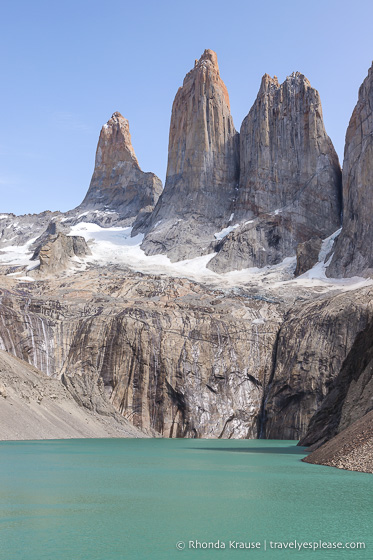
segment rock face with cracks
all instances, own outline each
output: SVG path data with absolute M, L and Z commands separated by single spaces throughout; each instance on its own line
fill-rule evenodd
M 138 274 L 112 266 L 103 269 L 90 268 L 69 276 L 13 285 L 9 278 L 1 293 L 0 316 L 0 347 L 35 366 L 51 377 L 59 377 L 78 403 L 88 409 L 103 412 L 102 395 L 106 396 L 114 408 L 138 428 L 168 437 L 259 437 L 296 439 L 305 435 L 310 419 L 320 406 L 337 375 L 358 331 L 365 328 L 372 315 L 369 289 L 339 294 L 295 293 L 286 289 L 275 292 L 253 287 L 229 290 L 207 287 L 189 280 Z
M 341 368 L 320 408 L 310 421 L 307 432 L 301 441 L 301 445 L 311 445 L 316 448 L 346 429 L 373 409 L 373 320 L 371 316 L 369 320 L 355 337 Z M 371 298 L 371 291 L 366 295 Z
M 141 170 L 132 145 L 128 121 L 119 112 L 115 112 L 109 120 L 102 128 L 97 148 L 94 171 L 88 191 L 83 201 L 75 212 L 87 212 L 88 220 L 91 213 L 103 211 L 113 212 L 117 220 L 125 221 L 129 224 L 133 222 L 140 212 L 150 213 L 154 207 L 162 191 L 162 182 L 152 173 L 146 173 Z
M 178 91 L 173 104 L 170 129 L 167 174 L 165 187 L 148 224 L 143 230 L 146 234 L 142 247 L 147 254 L 165 253 L 174 261 L 209 253 L 208 247 L 214 239 L 214 233 L 229 221 L 238 186 L 239 168 L 239 139 L 231 118 L 228 92 L 220 76 L 216 53 L 207 49 L 186 76 L 182 86 Z
M 302 74 L 295 72 L 281 84 L 266 74 L 263 78 L 256 101 L 242 124 L 240 132 L 240 179 L 232 223 L 241 225 L 224 238 L 218 253 L 209 263 L 209 267 L 216 272 L 277 264 L 287 257 L 295 255 L 297 245 L 315 237 L 326 238 L 339 228 L 341 217 L 341 172 L 337 156 L 332 143 L 325 131 L 319 94 Z
M 341 234 L 337 240 L 332 261 L 327 271 L 327 275 L 331 277 L 348 277 L 356 275 L 369 275 L 373 273 L 373 233 L 372 216 L 373 160 L 373 63 L 367 76 L 359 90 L 358 100 L 350 120 L 346 135 L 343 169 L 343 226 Z
M 38 269 L 32 273 L 37 273 L 44 275 L 49 274 L 55 275 L 69 267 L 73 262 L 74 257 L 80 258 L 91 254 L 90 250 L 86 242 L 84 237 L 78 236 L 68 236 L 61 232 L 54 235 L 50 234 L 45 240 L 44 244 L 38 246 L 34 252 L 33 259 L 39 258 L 40 264 Z
M 108 401 L 101 398 L 102 404 L 100 411 L 98 405 L 95 410 L 80 407 L 69 391 L 64 387 L 60 380 L 49 377 L 33 366 L 19 359 L 0 349 L 0 440 L 24 440 L 68 438 L 113 437 L 145 437 L 145 434 L 141 432 L 119 415 Z

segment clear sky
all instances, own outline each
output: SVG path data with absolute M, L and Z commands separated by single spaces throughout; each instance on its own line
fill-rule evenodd
M 168 132 L 173 98 L 185 75 L 207 47 L 217 51 L 221 75 L 229 91 L 233 118 L 237 131 L 255 99 L 263 73 L 276 74 L 281 82 L 293 71 L 301 71 L 320 92 L 326 129 L 339 155 L 343 157 L 344 136 L 357 96 L 358 89 L 373 59 L 373 0 L 316 0 L 309 2 L 290 0 L 268 0 L 264 2 L 247 0 L 188 0 L 184 2 L 164 0 L 3 0 L 0 4 L 0 59 L 1 93 L 0 116 L 0 174 L 1 212 L 27 213 L 59 209 L 65 211 L 80 203 L 89 185 L 100 128 L 116 110 L 129 120 L 133 144 L 142 170 L 154 172 L 164 181 L 167 162 Z

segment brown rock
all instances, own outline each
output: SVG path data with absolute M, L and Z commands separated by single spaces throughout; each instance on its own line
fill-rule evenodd
M 162 182 L 152 173 L 146 173 L 141 170 L 132 145 L 128 121 L 119 112 L 115 112 L 107 123 L 103 126 L 101 131 L 96 154 L 95 167 L 88 192 L 81 205 L 75 210 L 82 211 L 102 210 L 116 212 L 121 219 L 127 219 L 133 222 L 140 211 L 147 206 L 153 208 L 162 191 Z
M 340 402 L 344 403 L 352 372 L 360 376 L 360 367 L 370 355 L 365 352 L 372 340 L 367 333 L 364 350 L 351 355 L 350 364 L 350 371 L 347 375 L 349 381 L 345 384 L 340 382 L 341 371 L 346 364 L 349 353 L 353 351 L 358 333 L 369 327 L 373 320 L 372 288 L 364 289 L 322 297 L 309 302 L 301 302 L 288 312 L 279 332 L 275 353 L 273 375 L 264 391 L 266 404 L 263 416 L 263 436 L 269 439 L 301 439 L 310 430 L 317 418 L 317 423 L 307 439 L 302 441 L 302 445 L 309 445 L 317 440 L 325 441 L 325 430 L 331 425 L 339 424 L 340 418 L 336 412 L 334 404 L 328 405 L 331 389 L 334 385 L 339 387 Z M 357 399 L 352 403 L 349 410 L 361 415 L 369 410 L 370 396 L 369 386 L 364 397 L 359 406 Z M 359 386 L 363 388 L 363 377 Z M 359 363 L 355 360 L 359 354 Z M 337 432 L 330 432 L 330 437 Z
M 147 234 L 142 246 L 147 254 L 167 253 L 172 261 L 207 253 L 208 247 L 214 239 L 213 234 L 221 228 L 223 223 L 228 222 L 238 183 L 239 167 L 239 158 L 238 135 L 233 125 L 227 89 L 220 76 L 216 53 L 207 49 L 186 76 L 182 87 L 178 90 L 173 104 L 170 129 L 167 176 L 164 190 L 147 226 Z
M 144 433 L 138 430 L 115 411 L 105 395 L 99 395 L 97 399 L 103 412 L 99 412 L 99 406 L 87 408 L 78 405 L 76 401 L 63 385 L 60 379 L 54 379 L 49 377 L 32 365 L 0 349 L 0 396 L 4 397 L 0 402 L 0 440 L 26 440 L 67 438 L 146 437 Z
M 373 318 L 369 315 L 369 321 L 361 328 L 355 331 L 353 345 L 348 347 L 349 351 L 322 405 L 310 421 L 307 432 L 301 441 L 301 445 L 311 445 L 316 448 L 333 437 L 338 433 L 347 428 L 367 413 L 373 409 Z M 372 292 L 368 289 L 365 293 L 366 305 L 370 306 Z M 351 327 L 351 319 L 348 320 Z
M 91 254 L 91 252 L 84 238 L 80 236 L 67 236 L 61 232 L 60 232 L 55 235 L 49 235 L 44 245 L 37 248 L 32 259 L 39 258 L 40 262 L 38 272 L 45 274 L 55 274 L 64 270 L 71 264 L 71 260 L 75 257 L 79 258 Z

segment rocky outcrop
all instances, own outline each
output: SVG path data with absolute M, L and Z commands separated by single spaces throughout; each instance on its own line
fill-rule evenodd
M 321 447 L 303 459 L 304 462 L 335 467 L 355 471 L 373 473 L 373 410 L 355 422 Z
M 337 155 L 324 127 L 319 94 L 302 74 L 295 72 L 280 85 L 275 77 L 264 75 L 256 101 L 242 124 L 240 134 L 240 178 L 233 223 L 240 226 L 224 238 L 218 253 L 209 263 L 209 268 L 217 272 L 260 266 L 277 264 L 287 257 L 295 255 L 297 245 L 314 237 L 327 238 L 340 226 L 341 202 L 341 172 Z
M 50 234 L 43 245 L 37 247 L 32 258 L 34 260 L 38 258 L 40 262 L 37 271 L 42 274 L 55 274 L 60 272 L 71 266 L 74 257 L 81 258 L 91 254 L 91 252 L 86 242 L 84 237 L 78 236 L 68 236 L 60 232 L 54 235 Z
M 33 254 L 30 260 L 36 260 L 39 258 L 39 254 L 42 247 L 52 238 L 56 238 L 59 233 L 68 233 L 69 228 L 65 229 L 62 222 L 58 220 L 52 220 L 48 225 L 45 231 L 30 244 L 30 249 L 33 250 Z
M 303 243 L 298 244 L 296 252 L 297 260 L 296 268 L 294 273 L 295 277 L 299 276 L 303 274 L 307 271 L 311 269 L 319 260 L 319 255 L 321 248 L 322 244 L 322 240 L 318 237 L 314 237 L 309 240 Z
M 328 277 L 347 277 L 357 275 L 371 275 L 373 271 L 373 235 L 372 214 L 373 208 L 372 195 L 373 173 L 373 63 L 359 91 L 358 101 L 350 120 L 346 135 L 343 169 L 343 226 L 341 234 L 337 240 L 332 261 L 327 271 Z
M 102 395 L 97 401 L 95 410 L 80 407 L 59 379 L 52 379 L 31 365 L 5 352 L 0 349 L 0 440 L 12 440 L 73 438 L 130 437 L 145 437 L 144 433 L 137 429 L 116 412 L 108 400 Z
M 147 254 L 165 253 L 174 261 L 208 253 L 215 233 L 229 221 L 238 186 L 239 166 L 239 139 L 231 118 L 228 92 L 220 76 L 216 53 L 207 49 L 186 76 L 182 87 L 178 90 L 173 104 L 170 129 L 167 175 L 164 191 L 146 227 L 141 228 L 147 232 L 142 247 Z
M 74 214 L 87 213 L 83 216 L 85 221 L 96 221 L 106 217 L 100 215 L 100 211 L 115 214 L 111 221 L 120 219 L 122 223 L 132 224 L 139 212 L 145 209 L 149 212 L 153 209 L 162 191 L 162 182 L 152 173 L 146 173 L 141 170 L 132 145 L 128 121 L 119 112 L 115 112 L 107 123 L 102 127 L 96 153 L 95 168 L 88 191 L 81 205 L 75 210 Z
M 301 445 L 311 445 L 316 448 L 332 438 L 337 434 L 350 426 L 355 422 L 373 409 L 373 320 L 371 316 L 368 324 L 357 330 L 353 344 L 337 376 L 320 408 L 311 420 L 306 434 L 301 441 Z M 369 291 L 366 295 L 370 300 L 373 292 Z
M 20 246 L 28 244 L 30 252 L 35 249 L 34 243 L 36 238 L 40 236 L 53 224 L 64 216 L 59 212 L 46 211 L 38 214 L 29 214 L 18 216 L 11 214 L 0 214 L 0 251 L 9 246 Z

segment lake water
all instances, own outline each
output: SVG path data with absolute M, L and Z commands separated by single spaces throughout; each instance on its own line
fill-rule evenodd
M 27 442 L 0 442 L 0 560 L 117 560 L 220 559 L 284 559 L 313 558 L 321 560 L 351 558 L 358 559 L 373 559 L 373 475 L 347 472 L 332 468 L 310 465 L 300 462 L 306 452 L 290 441 L 137 439 L 133 440 L 104 439 Z M 366 550 L 328 549 L 321 550 L 285 548 L 284 546 L 315 542 L 365 542 Z M 247 543 L 260 543 L 260 548 L 229 548 L 230 541 Z M 188 548 L 216 543 L 226 548 Z M 177 542 L 185 543 L 185 549 L 177 550 Z M 283 548 L 273 548 L 274 543 L 284 543 Z

